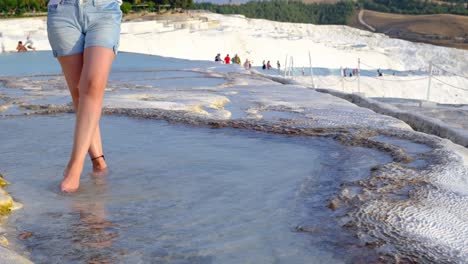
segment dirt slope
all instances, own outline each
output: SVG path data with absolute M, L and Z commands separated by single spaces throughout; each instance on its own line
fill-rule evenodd
M 468 16 L 461 16 L 445 14 L 431 15 L 402 15 L 383 13 L 365 10 L 362 19 L 369 25 L 376 29 L 376 32 L 380 32 L 392 37 L 404 39 L 412 41 L 429 43 L 439 45 L 459 48 L 468 50 Z M 362 29 L 369 30 L 368 28 L 363 26 L 358 20 L 358 12 L 351 22 L 351 26 L 357 27 Z

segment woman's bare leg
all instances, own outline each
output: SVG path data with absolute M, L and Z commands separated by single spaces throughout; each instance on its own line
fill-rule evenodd
M 72 98 L 75 111 L 76 113 L 78 108 L 79 102 L 79 82 L 82 70 L 83 64 L 83 54 L 77 54 L 68 56 L 58 57 L 60 63 Z M 91 158 L 97 157 L 103 154 L 100 132 L 99 125 L 94 133 L 93 139 L 88 152 Z M 93 166 L 93 170 L 96 172 L 106 169 L 107 165 L 104 159 L 100 158 L 92 161 Z M 64 174 L 66 174 L 68 170 L 68 165 L 65 170 Z
M 83 56 L 83 66 L 78 86 L 79 92 L 79 104 L 78 104 L 73 147 L 70 159 L 68 171 L 61 185 L 62 191 L 68 192 L 72 192 L 77 190 L 86 155 L 90 147 L 93 140 L 94 133 L 97 128 L 101 114 L 103 96 L 112 63 L 115 56 L 112 49 L 101 47 L 89 47 L 85 49 Z

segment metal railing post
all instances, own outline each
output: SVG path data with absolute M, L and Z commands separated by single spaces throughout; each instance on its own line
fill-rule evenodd
M 310 70 L 310 74 L 311 78 L 312 88 L 316 88 L 314 82 L 313 72 L 312 65 L 311 54 L 309 50 L 309 56 Z
M 360 69 L 361 62 L 359 57 L 358 60 L 358 69 L 357 73 L 358 77 L 357 75 L 358 87 L 358 93 L 362 92 L 361 91 L 360 86 L 360 77 L 361 67 Z
M 284 68 L 283 72 L 284 70 L 283 77 L 286 78 L 286 72 L 288 68 L 287 67 L 287 63 L 288 55 L 286 55 L 285 59 L 285 63 L 283 67 Z
M 430 99 L 430 93 L 431 83 L 433 72 L 432 74 L 433 69 L 433 65 L 431 60 L 429 63 L 429 75 L 428 86 L 426 96 L 426 101 L 429 101 Z

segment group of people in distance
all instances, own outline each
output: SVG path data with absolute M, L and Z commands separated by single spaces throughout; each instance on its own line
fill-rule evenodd
M 265 65 L 265 59 L 262 64 L 262 68 L 263 70 L 267 69 L 265 70 L 270 70 L 272 67 L 270 62 L 269 59 Z M 281 66 L 279 61 L 277 61 L 277 68 L 279 71 Z
M 357 69 L 348 70 L 348 68 L 344 68 L 343 71 L 343 76 L 346 77 L 352 77 L 358 74 L 359 72 L 359 70 Z
M 224 59 L 222 59 L 220 53 L 218 53 L 215 58 L 215 62 L 221 62 L 227 64 L 231 64 L 231 62 L 232 60 L 232 63 L 239 64 L 241 63 L 240 57 L 236 54 L 235 55 L 232 59 L 231 61 L 231 58 L 229 54 L 228 53 Z
M 231 62 L 234 64 L 241 64 L 241 60 L 237 53 L 235 56 L 231 59 L 230 55 L 228 53 L 224 59 L 222 59 L 220 53 L 218 53 L 215 58 L 215 62 L 218 62 L 226 64 L 231 64 Z M 247 58 L 242 66 L 246 69 L 250 69 L 251 67 L 251 63 Z
M 265 70 L 269 70 L 273 67 L 272 66 L 269 60 L 268 59 L 267 63 L 265 63 L 265 59 L 262 64 L 262 69 Z M 278 59 L 277 64 L 278 75 L 280 73 L 281 69 L 281 65 Z
M 265 69 L 270 70 L 271 68 L 270 60 L 269 62 L 268 60 L 266 64 L 265 65 L 265 60 L 263 60 L 262 65 L 262 69 L 265 70 Z
M 348 70 L 348 68 L 344 68 L 343 71 L 343 77 L 351 77 L 355 76 L 359 73 L 359 69 L 356 69 Z M 378 77 L 382 77 L 383 75 L 383 71 L 382 73 L 381 69 L 378 69 L 377 71 L 377 75 Z M 395 73 L 392 74 L 395 75 Z

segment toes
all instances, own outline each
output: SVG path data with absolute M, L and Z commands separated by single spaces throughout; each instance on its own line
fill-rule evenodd
M 67 182 L 63 181 L 61 184 L 61 191 L 64 192 L 69 193 L 76 192 L 79 186 L 78 185 L 74 186 L 73 184 L 68 184 Z
M 76 192 L 78 188 L 74 188 L 66 187 L 62 186 L 61 189 L 62 192 L 67 193 L 71 193 Z

